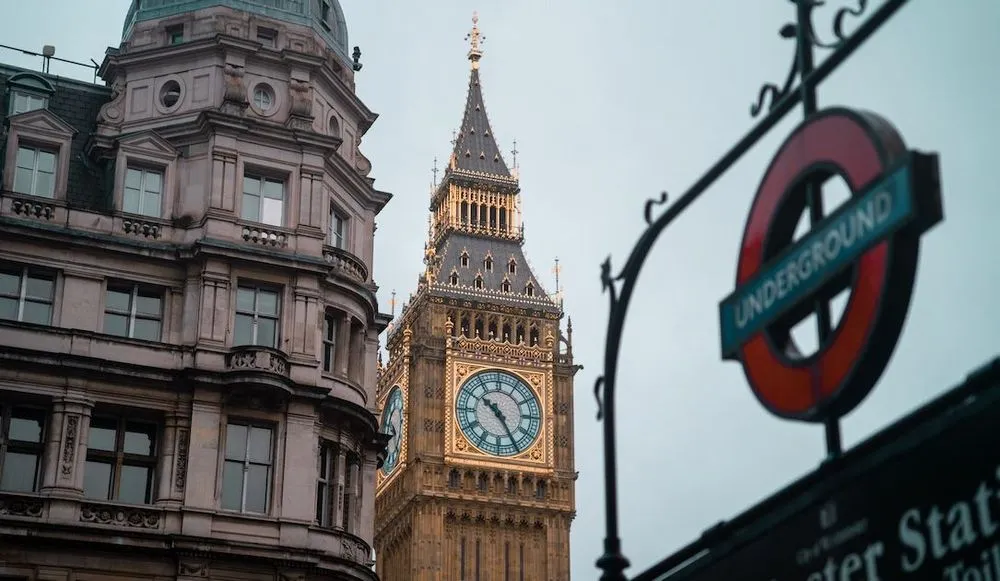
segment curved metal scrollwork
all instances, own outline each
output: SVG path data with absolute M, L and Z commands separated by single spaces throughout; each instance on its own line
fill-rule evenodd
M 750 108 L 753 118 L 766 112 L 754 127 L 697 180 L 684 194 L 668 205 L 667 193 L 645 201 L 643 212 L 647 226 L 632 250 L 624 267 L 617 273 L 613 272 L 610 257 L 602 263 L 600 277 L 603 289 L 609 294 L 610 304 L 604 356 L 604 371 L 594 384 L 598 420 L 603 424 L 605 467 L 606 534 L 603 554 L 596 562 L 602 572 L 601 581 L 627 581 L 624 572 L 630 564 L 622 552 L 618 527 L 615 391 L 623 327 L 629 305 L 638 276 L 652 248 L 662 231 L 795 107 L 800 104 L 806 117 L 816 110 L 815 88 L 909 0 L 886 0 L 850 35 L 845 34 L 844 25 L 848 17 L 861 18 L 868 6 L 867 0 L 852 0 L 851 6 L 840 8 L 834 13 L 831 27 L 834 40 L 825 43 L 816 36 L 813 21 L 814 9 L 825 4 L 822 0 L 790 0 L 797 8 L 796 22 L 786 24 L 778 30 L 781 37 L 796 40 L 796 48 L 793 63 L 782 85 L 767 83 L 760 88 L 756 102 Z M 705 547 L 697 542 L 689 552 L 682 551 L 636 577 L 644 581 L 656 578 Z M 815 70 L 812 60 L 814 48 L 833 49 Z M 661 214 L 653 216 L 657 206 L 667 206 Z
M 803 67 L 802 46 L 806 46 L 808 51 L 814 47 L 834 50 L 841 47 L 848 37 L 844 30 L 847 17 L 859 18 L 863 16 L 868 6 L 868 0 L 853 0 L 853 6 L 841 7 L 834 14 L 831 28 L 835 40 L 826 43 L 818 37 L 813 19 L 813 11 L 826 3 L 822 0 L 789 0 L 805 11 L 805 17 L 798 23 L 788 22 L 779 29 L 779 35 L 786 39 L 799 39 L 801 26 L 805 42 L 797 42 L 790 68 L 784 82 L 780 87 L 773 83 L 765 83 L 759 89 L 756 101 L 750 106 L 751 118 L 757 118 L 765 109 L 769 111 L 792 90 L 796 78 L 801 79 L 810 72 Z

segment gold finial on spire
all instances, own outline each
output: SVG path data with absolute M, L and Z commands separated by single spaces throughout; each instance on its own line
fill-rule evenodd
M 470 42 L 470 48 L 468 53 L 468 57 L 472 64 L 472 69 L 477 69 L 480 60 L 483 54 L 481 46 L 482 41 L 485 41 L 485 36 L 481 35 L 478 25 L 478 12 L 474 12 L 472 19 L 473 25 L 472 29 L 465 39 Z

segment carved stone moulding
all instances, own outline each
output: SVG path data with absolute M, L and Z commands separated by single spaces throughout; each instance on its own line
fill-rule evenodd
M 19 517 L 39 518 L 43 515 L 44 503 L 42 499 L 9 494 L 0 494 L 0 517 L 12 516 Z
M 256 226 L 244 226 L 242 229 L 242 239 L 247 242 L 261 245 L 267 247 L 283 248 L 287 245 L 288 239 L 288 235 L 282 231 Z
M 12 199 L 11 208 L 15 215 L 46 220 L 51 220 L 55 214 L 55 205 L 53 204 L 27 199 Z
M 107 505 L 82 504 L 80 508 L 80 521 L 90 523 L 130 528 L 151 529 L 159 529 L 161 522 L 161 515 L 159 511 L 133 507 L 123 507 Z

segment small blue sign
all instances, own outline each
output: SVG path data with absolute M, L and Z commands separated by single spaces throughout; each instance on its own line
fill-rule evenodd
M 720 303 L 721 344 L 724 357 L 732 356 L 748 339 L 776 320 L 789 309 L 820 288 L 874 245 L 888 237 L 912 219 L 915 206 L 911 163 L 907 163 L 885 175 L 860 195 L 853 197 L 799 241 L 788 248 Z

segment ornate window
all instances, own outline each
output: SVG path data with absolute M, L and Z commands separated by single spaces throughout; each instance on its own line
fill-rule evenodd
M 474 285 L 476 289 L 482 289 L 483 287 L 483 280 L 482 276 L 477 274 Z
M 329 221 L 329 244 L 336 248 L 345 249 L 345 240 L 347 222 L 347 218 L 336 210 L 331 202 Z
M 11 320 L 46 325 L 52 325 L 55 286 L 55 274 L 28 267 L 8 266 L 0 266 L 0 319 Z
M 20 193 L 49 198 L 54 197 L 57 152 L 50 149 L 21 144 L 17 150 L 16 162 L 13 191 Z
M 530 297 L 534 296 L 534 287 L 532 283 L 528 282 L 526 285 L 525 290 L 525 294 Z
M 517 268 L 516 262 L 512 257 L 508 263 L 508 273 L 514 275 L 512 274 L 516 274 Z
M 36 492 L 39 488 L 39 484 L 46 417 L 45 411 L 33 408 L 0 404 L 0 490 L 19 492 Z
M 487 256 L 484 261 L 484 267 L 487 272 L 491 272 L 493 268 L 493 260 L 491 256 Z
M 324 316 L 323 327 L 323 372 L 334 373 L 336 361 L 336 356 L 337 336 L 339 325 L 336 313 L 329 312 Z
M 332 527 L 335 521 L 335 513 L 337 505 L 337 467 L 339 448 L 335 443 L 323 442 L 321 446 L 318 460 L 319 466 L 316 507 L 316 523 L 322 527 Z
M 221 507 L 226 510 L 264 514 L 268 513 L 273 469 L 272 458 L 273 443 L 272 439 L 273 429 L 269 426 L 230 421 L 227 425 L 222 483 L 222 494 Z
M 87 444 L 87 454 L 84 481 L 84 496 L 96 499 L 118 501 L 133 504 L 150 504 L 154 498 L 154 470 L 157 462 L 158 426 L 154 423 L 138 421 L 121 417 L 94 416 L 91 421 Z
M 106 294 L 103 332 L 111 335 L 155 341 L 162 341 L 163 300 L 164 290 L 143 285 L 109 281 Z
M 243 182 L 243 192 L 241 208 L 241 217 L 246 220 L 276 226 L 283 226 L 284 214 L 284 181 L 276 179 L 245 174 Z
M 17 193 L 49 198 L 65 198 L 71 142 L 76 130 L 47 109 L 41 108 L 9 118 L 10 132 L 5 153 L 5 167 L 14 169 L 3 174 L 3 188 Z
M 153 217 L 161 217 L 163 203 L 163 171 L 134 167 L 128 167 L 126 171 L 125 184 L 123 195 L 123 212 Z
M 511 286 L 510 281 L 506 278 L 505 277 L 501 284 L 501 290 L 506 293 L 510 292 L 511 288 Z
M 469 265 L 469 256 L 468 252 L 464 251 L 463 251 L 460 257 L 460 262 L 462 267 L 468 267 Z
M 453 271 L 450 275 L 449 280 L 450 284 L 453 285 L 458 285 L 459 281 L 459 277 L 457 272 Z
M 237 291 L 234 345 L 259 345 L 278 349 L 280 330 L 280 295 L 277 290 L 249 285 L 239 285 Z

